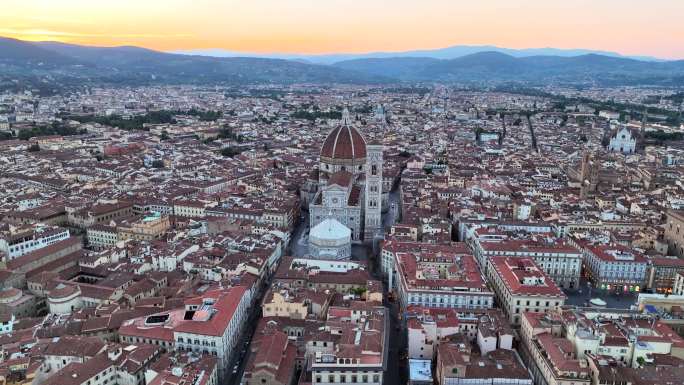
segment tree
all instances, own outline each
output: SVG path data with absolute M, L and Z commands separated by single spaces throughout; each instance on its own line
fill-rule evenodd
M 68 116 L 69 119 L 78 121 L 82 123 L 90 122 L 94 122 L 109 126 L 116 127 L 125 130 L 139 130 L 143 129 L 145 124 L 175 124 L 176 122 L 174 115 L 179 114 L 179 111 L 172 111 L 163 110 L 159 111 L 151 111 L 146 114 L 133 116 L 127 119 L 125 119 L 119 115 L 99 116 L 94 115 L 76 116 Z
M 610 142 L 610 138 L 608 136 L 604 136 L 601 141 L 601 145 L 605 148 L 607 148 Z
M 222 149 L 221 150 L 221 155 L 224 156 L 232 158 L 236 155 L 240 154 L 242 152 L 241 151 L 233 147 L 226 147 Z
M 205 111 L 201 111 L 195 108 L 192 108 L 186 112 L 188 115 L 197 116 L 200 121 L 215 121 L 223 116 L 223 112 L 219 111 L 211 111 L 213 110 Z M 179 115 L 183 111 L 178 111 Z
M 661 141 L 674 141 L 683 140 L 684 136 L 681 132 L 677 132 L 667 133 L 661 130 L 653 131 L 646 132 L 645 137 L 648 139 L 655 139 Z
M 350 289 L 350 293 L 356 295 L 360 297 L 367 291 L 367 288 L 365 287 L 356 287 L 358 288 L 354 288 Z
M 167 131 L 165 130 L 163 130 L 160 135 L 160 139 L 161 141 L 165 141 L 169 139 L 171 139 L 170 138 Z
M 636 360 L 639 365 L 640 366 L 644 366 L 645 364 L 645 360 L 643 356 L 641 356 L 636 359 L 638 360 Z
M 164 162 L 161 160 L 154 160 L 152 163 L 152 167 L 157 169 L 164 168 Z
M 314 121 L 317 119 L 341 119 L 341 107 L 337 106 L 335 110 L 325 112 L 321 111 L 317 105 L 314 105 L 311 112 L 304 108 L 298 110 L 291 114 L 291 117 L 295 119 L 304 119 Z

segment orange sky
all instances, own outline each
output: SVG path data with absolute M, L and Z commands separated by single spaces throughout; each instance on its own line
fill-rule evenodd
M 0 35 L 29 40 L 53 40 L 91 45 L 134 45 L 163 50 L 176 50 L 218 48 L 250 52 L 314 53 L 391 51 L 438 48 L 460 44 L 488 44 L 512 48 L 553 47 L 609 50 L 631 55 L 649 55 L 667 58 L 684 58 L 684 0 L 357 0 L 2 0 L 0 16 Z

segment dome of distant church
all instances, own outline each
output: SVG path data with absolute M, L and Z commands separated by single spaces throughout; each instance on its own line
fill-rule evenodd
M 366 156 L 366 143 L 363 137 L 359 132 L 352 124 L 347 109 L 343 113 L 342 122 L 339 126 L 332 130 L 328 135 L 322 147 L 320 155 L 322 160 L 326 159 L 332 161 L 341 160 L 339 161 L 350 160 L 363 160 Z

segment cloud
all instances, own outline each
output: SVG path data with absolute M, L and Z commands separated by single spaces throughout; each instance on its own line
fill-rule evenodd
M 30 16 L 26 17 L 21 17 L 28 20 L 40 22 L 47 23 L 69 24 L 74 25 L 95 25 L 96 23 L 90 20 L 72 19 L 68 19 L 55 17 L 37 16 Z
M 194 37 L 190 34 L 150 34 L 146 33 L 138 34 L 118 34 L 96 33 L 84 33 L 64 31 L 59 31 L 44 29 L 36 29 L 30 28 L 26 29 L 20 28 L 0 28 L 0 35 L 19 36 L 28 38 L 33 37 L 38 37 L 43 38 L 47 37 L 62 38 L 106 38 L 139 39 L 144 39 L 153 38 L 157 39 L 162 38 L 181 38 Z

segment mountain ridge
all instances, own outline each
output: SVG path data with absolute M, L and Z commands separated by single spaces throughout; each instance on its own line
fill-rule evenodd
M 0 91 L 20 79 L 28 82 L 80 86 L 84 84 L 129 85 L 204 84 L 226 85 L 307 83 L 325 85 L 337 83 L 346 84 L 381 84 L 407 82 L 439 82 L 484 84 L 514 82 L 533 85 L 563 84 L 568 85 L 637 85 L 684 86 L 684 60 L 655 62 L 590 53 L 576 56 L 562 56 L 544 55 L 516 57 L 498 51 L 485 51 L 450 59 L 420 57 L 365 58 L 339 61 L 330 65 L 310 64 L 296 60 L 244 57 L 220 58 L 195 55 L 181 55 L 132 46 L 110 47 L 93 47 L 54 42 L 28 42 L 0 37 Z
M 172 53 L 220 57 L 238 57 L 242 56 L 278 58 L 293 60 L 302 60 L 319 64 L 332 64 L 336 62 L 356 59 L 369 58 L 425 57 L 439 59 L 451 59 L 481 52 L 500 52 L 516 57 L 539 56 L 559 56 L 563 57 L 576 56 L 594 53 L 600 55 L 634 59 L 644 61 L 667 61 L 667 60 L 645 55 L 624 55 L 616 52 L 599 50 L 583 49 L 565 49 L 549 47 L 541 48 L 529 48 L 517 49 L 487 45 L 456 45 L 447 47 L 434 49 L 421 49 L 402 51 L 379 51 L 363 53 L 302 54 L 272 53 L 255 53 L 215 49 L 177 50 Z
M 613 57 L 594 54 L 567 57 L 551 56 L 531 56 L 518 58 L 499 52 L 481 52 L 453 59 L 415 58 L 410 61 L 400 58 L 388 58 L 356 59 L 334 63 L 333 66 L 373 75 L 391 74 L 403 81 L 447 81 L 473 82 L 485 80 L 502 82 L 509 81 L 540 83 L 546 84 L 555 82 L 572 83 L 596 83 L 608 85 L 648 84 L 671 85 L 684 85 L 684 61 L 647 62 L 634 59 Z
M 85 81 L 127 85 L 146 84 L 169 84 L 190 83 L 239 85 L 237 84 L 300 83 L 349 83 L 353 84 L 366 83 L 384 83 L 391 80 L 384 77 L 372 76 L 329 66 L 317 65 L 279 59 L 255 58 L 218 58 L 172 54 L 133 46 L 109 47 L 94 47 L 54 42 L 29 42 L 7 38 L 0 38 L 0 52 L 7 53 L 0 58 L 0 76 L 43 77 L 59 78 L 72 83 L 78 79 Z

